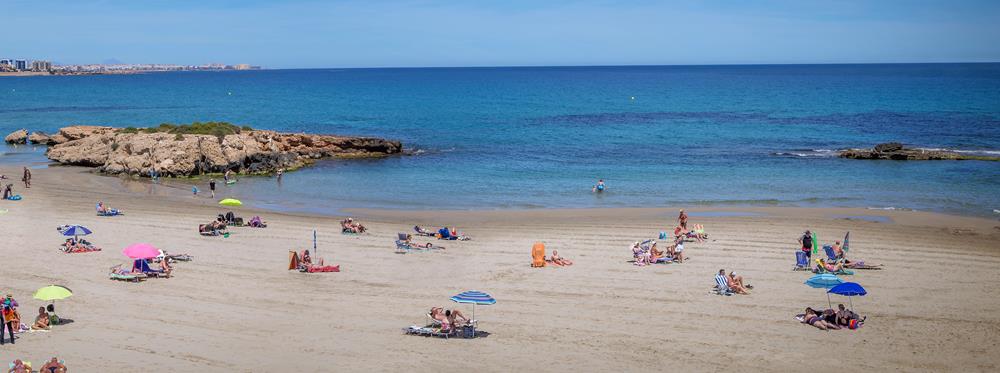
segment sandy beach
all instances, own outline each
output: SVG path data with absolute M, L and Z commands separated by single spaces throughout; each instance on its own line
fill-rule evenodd
M 628 245 L 674 226 L 678 207 L 631 209 L 456 211 L 349 210 L 371 229 L 360 237 L 341 235 L 337 217 L 288 215 L 242 208 L 232 209 L 240 216 L 262 215 L 269 225 L 267 229 L 233 228 L 230 238 L 199 236 L 196 227 L 225 211 L 204 195 L 193 199 L 188 191 L 92 174 L 81 168 L 58 167 L 35 170 L 32 189 L 15 186 L 23 201 L 0 201 L 0 254 L 3 258 L 0 292 L 14 294 L 26 319 L 44 302 L 30 299 L 34 289 L 50 284 L 66 285 L 76 295 L 57 304 L 58 315 L 75 321 L 49 331 L 21 334 L 16 344 L 0 346 L 0 361 L 27 359 L 38 365 L 56 355 L 74 371 L 241 371 L 689 371 L 747 370 L 752 371 L 997 371 L 1000 347 L 1000 221 L 921 212 L 831 208 L 689 208 L 692 223 L 705 224 L 710 240 L 687 245 L 688 263 L 642 267 L 631 265 Z M 869 317 L 862 329 L 822 332 L 792 318 L 807 306 L 826 308 L 826 294 L 802 284 L 812 274 L 792 271 L 797 236 L 811 228 L 825 244 L 851 232 L 851 257 L 885 265 L 882 271 L 859 271 L 847 279 L 864 285 L 869 295 L 853 299 L 857 311 Z M 400 328 L 423 323 L 430 306 L 472 310 L 447 298 L 470 288 L 488 292 L 498 304 L 475 308 L 485 338 L 448 340 L 404 335 Z M 108 267 L 128 261 L 121 248 L 144 241 L 174 253 L 191 253 L 195 260 L 175 265 L 174 277 L 135 284 L 108 280 Z M 447 250 L 397 255 L 392 242 L 397 232 L 408 232 L 414 224 L 429 226 L 454 225 L 474 239 L 466 242 L 442 242 Z M 307 274 L 287 270 L 287 251 L 311 247 L 313 229 L 318 230 L 319 257 L 341 266 L 341 273 Z M 104 249 L 97 253 L 65 254 L 56 249 L 63 239 L 54 229 L 60 224 L 81 224 L 95 231 L 87 239 Z M 736 271 L 755 287 L 752 295 L 726 297 L 708 294 L 719 268 Z M 537 240 L 577 263 L 569 268 L 530 268 L 530 247 Z M 95 216 L 94 205 L 99 199 L 127 214 L 111 218 Z M 0 173 L 20 176 L 19 169 L 5 168 Z

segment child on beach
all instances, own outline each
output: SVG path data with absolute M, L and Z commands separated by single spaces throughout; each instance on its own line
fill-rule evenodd
M 192 186 L 192 190 L 193 196 L 194 197 L 196 198 L 198 194 L 199 190 L 196 186 Z

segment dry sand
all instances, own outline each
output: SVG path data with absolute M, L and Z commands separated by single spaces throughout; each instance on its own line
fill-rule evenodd
M 231 238 L 199 237 L 195 227 L 223 211 L 207 198 L 192 198 L 186 191 L 88 174 L 80 169 L 60 167 L 34 171 L 34 188 L 17 190 L 26 198 L 18 202 L 0 201 L 0 256 L 0 291 L 14 294 L 26 319 L 43 303 L 30 298 L 34 290 L 49 283 L 67 285 L 76 295 L 57 304 L 58 314 L 76 321 L 47 332 L 22 334 L 16 345 L 0 346 L 0 362 L 23 358 L 39 364 L 58 355 L 75 371 L 433 371 L 835 371 L 854 370 L 997 371 L 1000 351 L 1000 221 L 916 212 L 786 208 L 728 208 L 762 214 L 750 217 L 692 217 L 692 222 L 705 224 L 711 241 L 687 244 L 688 263 L 639 267 L 628 264 L 630 242 L 655 236 L 674 222 L 676 209 L 547 210 L 454 212 L 358 211 L 372 231 L 360 237 L 340 235 L 336 218 L 287 215 L 236 209 L 244 218 L 259 212 L 271 225 L 265 229 L 234 228 Z M 851 232 L 852 257 L 885 264 L 885 271 L 860 271 L 848 280 L 864 284 L 870 295 L 855 299 L 855 307 L 870 320 L 858 331 L 820 331 L 792 319 L 807 306 L 826 307 L 824 292 L 802 285 L 811 274 L 792 271 L 797 237 L 806 228 L 812 228 L 825 243 Z M 446 340 L 403 335 L 400 328 L 422 323 L 429 306 L 471 308 L 451 303 L 447 297 L 467 289 L 485 290 L 499 300 L 496 305 L 476 307 L 481 330 L 491 333 L 487 338 Z M 134 284 L 108 280 L 108 267 L 127 262 L 120 249 L 135 242 L 148 242 L 172 252 L 194 254 L 194 262 L 175 264 L 175 277 Z M 444 242 L 447 251 L 394 255 L 393 237 L 415 225 L 455 225 L 475 239 L 468 242 Z M 342 273 L 306 274 L 286 270 L 287 250 L 311 247 L 312 229 L 319 229 L 319 256 L 342 266 Z M 54 228 L 61 224 L 83 224 L 96 232 L 87 239 L 104 248 L 100 253 L 64 254 L 56 249 L 62 240 Z M 756 287 L 752 295 L 725 297 L 708 294 L 716 270 L 734 269 Z M 577 262 L 573 267 L 530 269 L 530 245 L 537 240 Z M 94 204 L 98 198 L 128 214 L 112 218 L 95 217 Z M 892 218 L 892 223 L 837 219 L 837 215 L 877 215 Z M 0 173 L 19 175 L 18 169 L 3 169 Z

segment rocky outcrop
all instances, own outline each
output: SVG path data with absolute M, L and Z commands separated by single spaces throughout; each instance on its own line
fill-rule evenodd
M 25 129 L 21 129 L 11 133 L 5 137 L 5 142 L 12 144 L 26 144 L 28 137 L 28 133 Z
M 842 150 L 839 155 L 841 158 L 858 159 L 883 160 L 977 160 L 1000 161 L 1000 157 L 985 156 L 972 154 L 967 154 L 943 150 L 933 150 L 914 148 L 907 148 L 902 144 L 896 142 L 877 144 L 874 148 L 868 149 L 852 149 Z
M 27 138 L 28 142 L 35 144 L 48 145 L 54 145 L 55 143 L 51 136 L 49 136 L 41 132 L 33 132 Z
M 402 153 L 402 146 L 399 142 L 376 138 L 280 133 L 272 131 L 252 130 L 223 136 L 158 133 L 128 133 L 108 127 L 94 127 L 80 128 L 68 127 L 51 137 L 56 144 L 48 150 L 47 155 L 51 160 L 64 164 L 97 167 L 100 171 L 111 174 L 147 175 L 152 168 L 164 176 L 184 176 L 231 171 L 247 174 L 265 174 L 281 169 L 295 169 L 312 163 L 317 159 L 329 157 L 376 157 Z

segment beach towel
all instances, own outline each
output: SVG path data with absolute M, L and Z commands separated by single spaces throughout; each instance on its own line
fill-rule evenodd
M 544 243 L 536 242 L 533 246 L 531 252 L 532 256 L 532 260 L 531 267 L 546 267 L 545 254 L 545 247 Z
M 306 265 L 303 272 L 313 273 L 324 272 L 340 272 L 340 265 L 333 266 L 329 265 L 325 266 Z

